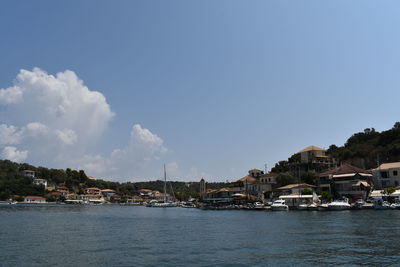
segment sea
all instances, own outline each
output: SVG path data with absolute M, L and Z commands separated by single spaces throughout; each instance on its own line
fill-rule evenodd
M 141 206 L 129 206 L 105 205 L 99 206 L 77 205 L 0 205 L 0 266 L 314 266 L 400 266 L 400 210 L 314 211 L 284 211 L 280 212 L 241 210 L 205 210 L 185 208 L 149 208 Z

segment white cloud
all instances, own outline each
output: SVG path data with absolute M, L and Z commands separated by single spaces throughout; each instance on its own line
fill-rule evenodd
M 16 162 L 22 162 L 26 159 L 28 155 L 28 151 L 26 150 L 22 151 L 18 151 L 16 147 L 11 146 L 7 146 L 3 149 L 2 154 L 2 158 L 10 160 Z
M 31 71 L 21 69 L 12 87 L 0 89 L 0 105 L 7 105 L 5 109 L 0 109 L 0 149 L 4 158 L 20 162 L 26 159 L 30 164 L 42 165 L 54 168 L 63 168 L 68 167 L 85 169 L 88 174 L 108 178 L 149 177 L 158 173 L 162 166 L 160 160 L 168 150 L 165 146 L 163 140 L 156 134 L 138 124 L 132 126 L 130 136 L 124 147 L 112 150 L 107 156 L 98 152 L 93 152 L 93 148 L 101 147 L 97 151 L 102 151 L 100 139 L 109 122 L 114 116 L 106 99 L 100 92 L 89 90 L 73 71 L 67 70 L 52 76 L 39 68 L 35 68 Z
M 64 144 L 69 145 L 71 145 L 77 142 L 77 135 L 73 130 L 69 129 L 66 129 L 62 130 L 56 130 L 55 132 L 59 140 L 61 140 Z
M 23 137 L 23 132 L 16 127 L 12 125 L 0 124 L 0 145 L 15 145 L 20 143 Z
M 21 88 L 15 86 L 5 89 L 0 89 L 0 104 L 8 104 L 17 103 L 21 101 L 22 99 L 22 92 Z
M 100 155 L 87 155 L 80 159 L 77 162 L 81 168 L 87 170 L 89 174 L 106 176 L 116 178 L 132 178 L 142 173 L 143 169 L 148 168 L 155 162 L 159 164 L 158 160 L 169 150 L 164 145 L 164 141 L 158 136 L 146 128 L 142 128 L 139 124 L 135 124 L 132 128 L 129 143 L 123 148 L 113 150 L 107 158 Z M 156 172 L 150 172 L 151 174 L 158 173 L 158 169 Z

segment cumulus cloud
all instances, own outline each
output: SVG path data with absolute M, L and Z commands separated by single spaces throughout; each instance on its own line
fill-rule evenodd
M 32 163 L 45 164 L 52 166 L 61 166 L 53 161 L 65 162 L 69 158 L 81 155 L 92 145 L 97 141 L 107 127 L 109 122 L 114 116 L 106 99 L 100 92 L 89 90 L 73 71 L 67 70 L 52 76 L 39 68 L 35 68 L 31 71 L 21 70 L 15 80 L 13 86 L 0 90 L 0 105 L 8 107 L 0 110 L 0 146 L 12 145 L 17 147 L 21 144 L 30 151 L 29 156 L 33 158 Z M 43 162 L 35 162 L 35 159 L 41 159 Z
M 20 143 L 23 137 L 23 131 L 17 129 L 19 128 L 12 125 L 0 124 L 0 145 L 15 145 Z
M 22 151 L 18 151 L 16 147 L 11 146 L 7 146 L 3 149 L 2 153 L 2 157 L 9 160 L 20 163 L 21 162 L 22 162 L 26 159 L 28 155 L 28 151 L 26 150 Z
M 93 175 L 110 178 L 119 177 L 131 177 L 138 176 L 140 170 L 147 168 L 152 169 L 151 164 L 162 165 L 158 162 L 168 150 L 165 146 L 163 140 L 156 134 L 138 124 L 132 126 L 129 138 L 124 146 L 104 154 L 92 152 L 94 147 L 101 151 L 101 137 L 114 115 L 103 94 L 94 90 L 90 90 L 74 72 L 68 70 L 52 75 L 38 68 L 34 68 L 32 71 L 24 70 L 20 71 L 11 87 L 0 89 L 0 106 L 7 106 L 0 110 L 0 148 L 2 158 L 8 159 L 19 162 L 26 160 L 32 164 L 42 165 L 57 168 L 71 167 L 85 169 L 89 175 Z M 140 177 L 144 176 L 142 171 Z
M 161 156 L 165 154 L 168 150 L 164 145 L 164 141 L 156 134 L 138 124 L 134 124 L 131 130 L 130 137 L 128 144 L 123 148 L 113 150 L 107 158 L 100 155 L 85 156 L 79 160 L 81 167 L 94 175 L 121 176 L 125 178 L 129 177 L 133 177 L 145 168 L 155 161 L 159 160 Z

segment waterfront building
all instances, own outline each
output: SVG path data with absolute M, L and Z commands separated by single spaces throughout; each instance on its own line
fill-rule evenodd
M 46 199 L 44 197 L 38 196 L 26 196 L 24 199 L 24 203 L 38 204 L 42 203 L 46 203 Z
M 101 192 L 102 196 L 108 200 L 110 200 L 112 196 L 114 196 L 116 193 L 116 191 L 112 189 L 105 189 L 101 190 Z
M 95 195 L 100 195 L 101 193 L 101 189 L 94 187 L 90 187 L 92 188 L 86 188 L 85 190 L 85 194 L 92 195 L 90 194 Z
M 33 180 L 33 184 L 36 185 L 43 185 L 45 188 L 46 190 L 47 186 L 47 180 L 38 178 L 34 179 Z
M 368 195 L 372 188 L 373 181 L 371 172 L 348 164 L 344 164 L 336 168 L 320 173 L 317 182 L 318 189 L 322 191 L 327 191 L 337 196 L 335 197 L 343 196 L 354 199 L 365 199 Z
M 62 185 L 56 187 L 56 191 L 61 193 L 63 196 L 67 196 L 69 193 L 69 191 L 67 187 Z
M 82 201 L 86 203 L 99 204 L 104 203 L 105 201 L 101 194 L 85 194 L 83 195 L 79 195 L 79 197 Z
M 249 175 L 245 176 L 235 182 L 240 183 L 243 193 L 248 194 L 255 196 L 259 199 L 264 199 L 264 193 L 268 191 L 272 191 L 274 185 L 275 187 L 277 174 L 273 173 L 264 174 L 264 172 L 257 169 L 253 169 L 248 171 Z
M 372 170 L 372 172 L 374 179 L 374 187 L 377 189 L 382 189 L 386 187 L 395 187 L 400 186 L 400 162 L 394 162 L 390 163 L 386 163 L 382 164 L 377 168 Z
M 279 199 L 283 199 L 285 200 L 285 204 L 289 206 L 290 207 L 297 207 L 302 204 L 311 204 L 313 200 L 313 194 L 316 187 L 316 186 L 308 184 L 302 183 L 304 184 L 291 184 L 275 189 L 280 192 L 279 197 Z M 307 193 L 303 191 L 308 188 Z

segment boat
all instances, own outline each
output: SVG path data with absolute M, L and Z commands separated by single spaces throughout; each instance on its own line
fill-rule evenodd
M 289 210 L 289 209 L 288 205 L 285 204 L 285 200 L 281 199 L 277 199 L 279 200 L 275 200 L 271 206 L 271 209 L 274 211 L 285 211 Z
M 319 207 L 317 203 L 314 202 L 312 203 L 307 206 L 307 210 L 314 211 L 314 210 L 318 210 Z
M 328 210 L 346 210 L 350 209 L 351 205 L 349 204 L 347 199 L 343 200 L 335 200 L 328 204 Z
M 328 204 L 324 203 L 325 204 L 321 204 L 317 205 L 317 210 L 319 211 L 323 211 L 328 210 Z
M 163 198 L 164 196 L 163 202 L 159 202 L 155 200 L 150 201 L 146 206 L 147 207 L 160 207 L 164 208 L 171 207 L 177 207 L 178 205 L 179 204 L 173 201 L 167 201 L 167 187 L 166 172 L 166 168 L 164 163 L 164 191 Z
M 308 204 L 301 204 L 299 205 L 298 205 L 297 209 L 300 210 L 307 210 L 308 206 Z
M 376 210 L 386 210 L 391 208 L 391 206 L 387 201 L 379 200 L 374 203 L 373 208 Z

